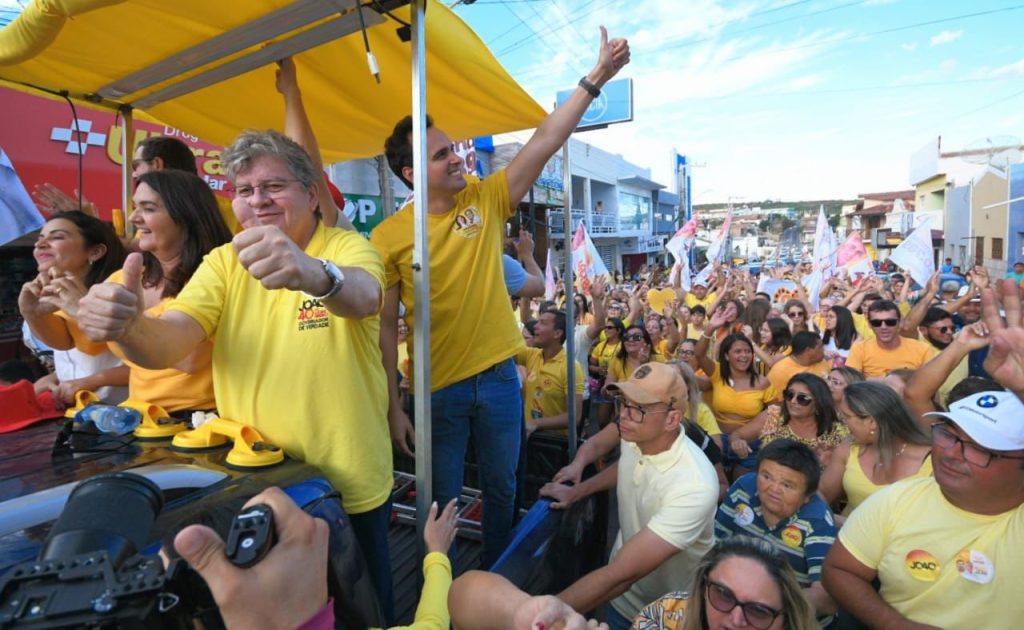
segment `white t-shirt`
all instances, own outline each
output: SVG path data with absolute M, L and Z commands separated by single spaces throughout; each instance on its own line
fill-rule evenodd
M 49 348 L 33 335 L 27 323 L 23 323 L 23 341 L 34 353 L 48 350 L 53 352 L 54 364 L 54 370 L 59 382 L 63 382 L 83 378 L 95 373 L 111 368 L 123 365 L 122 361 L 111 352 L 107 350 L 96 355 L 90 355 L 73 348 L 69 350 L 55 350 Z M 103 403 L 117 405 L 128 398 L 128 386 L 114 387 L 100 387 L 95 393 Z
M 588 325 L 580 324 L 574 328 L 574 352 L 576 361 L 583 367 L 584 379 L 589 373 L 587 367 L 589 364 L 589 355 L 595 339 L 590 338 L 587 333 Z M 584 399 L 588 399 L 590 394 L 589 389 L 585 384 L 583 395 Z

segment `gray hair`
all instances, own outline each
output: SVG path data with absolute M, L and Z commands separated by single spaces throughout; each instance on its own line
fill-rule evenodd
M 246 130 L 223 152 L 221 159 L 229 179 L 234 182 L 240 174 L 249 170 L 256 159 L 266 156 L 275 157 L 283 160 L 294 177 L 308 189 L 315 189 L 319 181 L 319 176 L 308 154 L 300 145 L 280 132 L 273 130 L 262 131 Z
M 680 360 L 674 360 L 669 362 L 681 375 L 687 388 L 688 396 L 687 420 L 696 425 L 697 421 L 699 406 L 702 401 L 702 397 L 694 370 L 691 366 Z
M 902 398 L 891 388 L 881 383 L 867 381 L 848 385 L 844 391 L 844 401 L 853 413 L 862 418 L 874 418 L 878 433 L 876 442 L 881 463 L 886 470 L 890 469 L 901 442 L 918 445 L 931 445 L 930 437 L 916 420 Z

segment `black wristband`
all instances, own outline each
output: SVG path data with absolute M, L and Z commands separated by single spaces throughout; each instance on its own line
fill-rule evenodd
M 592 97 L 596 99 L 600 96 L 601 92 L 599 88 L 598 88 L 592 83 L 584 76 L 579 80 L 578 85 L 586 91 Z

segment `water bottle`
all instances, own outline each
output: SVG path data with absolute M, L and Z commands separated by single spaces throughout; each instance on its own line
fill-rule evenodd
M 138 410 L 125 407 L 101 404 L 92 404 L 77 412 L 73 420 L 78 423 L 93 423 L 100 432 L 112 434 L 124 434 L 133 431 L 141 422 L 141 414 Z

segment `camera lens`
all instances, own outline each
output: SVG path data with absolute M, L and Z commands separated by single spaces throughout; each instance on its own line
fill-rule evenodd
M 65 559 L 80 554 L 106 550 L 114 568 L 144 547 L 154 521 L 164 502 L 163 493 L 157 485 L 142 476 L 125 472 L 95 475 L 76 486 L 69 495 L 65 508 L 55 523 L 40 552 L 39 560 Z

